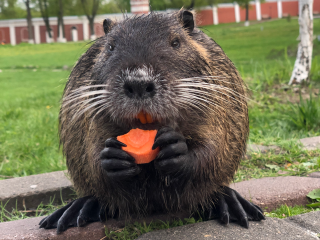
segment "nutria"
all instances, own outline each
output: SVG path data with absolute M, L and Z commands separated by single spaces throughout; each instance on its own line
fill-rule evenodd
M 248 227 L 248 220 L 259 220 L 264 219 L 262 211 L 259 207 L 247 201 L 236 192 L 228 187 L 246 150 L 246 140 L 248 136 L 248 114 L 245 85 L 235 67 L 218 44 L 194 26 L 194 13 L 183 9 L 172 14 L 151 13 L 147 15 L 128 17 L 119 23 L 106 19 L 103 24 L 105 35 L 97 40 L 79 60 L 75 66 L 65 87 L 59 119 L 60 127 L 60 140 L 67 162 L 67 166 L 79 198 L 40 221 L 40 227 L 47 228 L 57 227 L 58 234 L 71 226 L 82 226 L 89 222 L 101 220 L 111 217 L 139 216 L 159 212 L 173 212 L 184 210 L 199 212 L 208 220 L 217 215 L 223 223 L 229 223 L 229 219 L 239 220 L 241 225 Z M 153 147 L 160 147 L 160 151 L 155 160 L 150 163 L 137 165 L 132 157 L 120 148 L 125 145 L 115 138 L 135 128 L 158 130 Z M 152 117 L 152 121 L 144 124 L 137 117 L 141 112 Z

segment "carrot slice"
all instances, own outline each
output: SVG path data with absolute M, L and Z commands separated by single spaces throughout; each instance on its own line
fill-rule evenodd
M 122 147 L 122 149 L 128 153 L 130 155 L 135 158 L 137 164 L 143 164 L 148 163 L 154 160 L 157 155 L 159 151 L 159 147 L 154 150 L 152 150 L 152 145 L 153 147 L 155 137 L 157 133 L 157 130 L 150 130 L 132 129 L 126 134 L 117 137 L 117 140 L 127 145 L 127 147 Z

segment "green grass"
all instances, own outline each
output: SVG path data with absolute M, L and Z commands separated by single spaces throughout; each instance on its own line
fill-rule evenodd
M 106 237 L 111 240 L 128 240 L 135 239 L 141 235 L 145 233 L 157 230 L 161 230 L 185 225 L 199 222 L 203 221 L 201 219 L 197 220 L 194 218 L 186 218 L 183 220 L 179 219 L 181 220 L 165 221 L 167 222 L 160 221 L 152 222 L 148 224 L 145 223 L 147 222 L 140 223 L 136 222 L 133 224 L 129 224 L 127 225 L 123 228 L 115 230 L 111 230 L 107 228 L 105 229 Z
M 298 205 L 291 207 L 292 206 L 282 205 L 280 207 L 272 211 L 264 213 L 268 217 L 273 217 L 282 219 L 284 218 L 291 217 L 297 215 L 315 211 L 320 211 L 320 208 L 312 209 L 314 208 L 308 208 L 302 205 Z
M 250 133 L 249 142 L 253 143 L 271 145 L 275 144 L 281 146 L 283 150 L 280 155 L 275 153 L 254 155 L 242 161 L 240 168 L 235 177 L 235 181 L 240 181 L 245 179 L 279 175 L 277 170 L 286 171 L 288 175 L 304 175 L 319 168 L 317 160 L 320 155 L 319 151 L 312 152 L 302 151 L 296 140 L 305 137 L 320 135 L 319 128 L 297 128 L 290 117 L 299 107 L 294 101 L 299 102 L 299 94 L 290 89 L 283 88 L 288 83 L 295 59 L 298 31 L 298 23 L 295 18 L 291 21 L 281 20 L 259 23 L 255 23 L 248 27 L 243 27 L 243 23 L 224 24 L 216 26 L 207 26 L 202 29 L 216 40 L 235 64 L 248 85 L 251 92 L 251 99 L 249 112 L 250 122 Z M 0 178 L 22 176 L 66 169 L 65 162 L 59 150 L 57 122 L 60 100 L 64 85 L 70 72 L 69 70 L 64 70 L 63 66 L 72 67 L 77 59 L 89 46 L 85 43 L 81 43 L 27 45 L 23 44 L 14 47 L 10 46 L 0 46 L 1 61 L 0 66 L 0 99 L 1 103 L 0 114 Z M 301 96 L 306 97 L 312 89 L 318 88 L 320 81 L 320 42 L 314 41 L 314 56 L 312 66 L 312 85 L 303 87 L 302 91 L 307 92 Z M 314 35 L 320 34 L 320 19 L 314 19 Z M 278 168 L 271 169 L 265 165 L 274 165 Z M 317 101 L 314 106 L 320 106 Z M 314 102 L 319 98 L 313 97 Z M 293 103 L 288 104 L 288 99 Z
M 52 199 L 52 200 L 49 204 L 45 205 L 41 204 L 36 208 L 38 209 L 28 210 L 18 210 L 16 206 L 16 208 L 9 211 L 6 207 L 6 203 L 0 202 L 0 222 L 5 222 L 18 220 L 25 219 L 32 217 L 36 217 L 45 216 L 49 215 L 63 206 L 67 204 L 68 203 L 63 202 L 63 204 L 58 206 L 57 205 L 53 205 L 54 199 Z

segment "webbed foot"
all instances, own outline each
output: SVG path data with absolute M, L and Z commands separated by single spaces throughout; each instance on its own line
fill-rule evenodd
M 223 224 L 227 224 L 231 221 L 237 221 L 243 226 L 247 228 L 249 227 L 249 221 L 260 221 L 265 219 L 262 209 L 258 206 L 250 202 L 245 199 L 236 191 L 228 187 L 224 187 L 224 192 L 221 194 L 219 194 L 219 200 L 217 204 L 213 208 L 205 209 L 203 216 L 205 220 L 209 220 L 215 218 L 219 218 Z
M 71 202 L 65 206 L 57 210 L 50 215 L 42 219 L 39 224 L 41 229 L 42 228 L 48 229 L 53 228 L 57 228 L 57 232 L 58 234 L 64 231 L 69 227 L 73 227 L 76 226 L 81 227 L 85 225 L 90 222 L 105 221 L 105 211 L 101 207 L 97 199 L 91 196 L 81 198 L 77 199 Z

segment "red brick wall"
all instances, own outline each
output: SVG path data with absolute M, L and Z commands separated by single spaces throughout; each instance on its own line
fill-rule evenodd
M 319 15 L 320 11 L 320 0 L 314 0 L 313 5 L 313 12 L 317 12 Z
M 102 23 L 95 23 L 94 25 L 95 33 L 96 37 L 100 37 L 104 35 L 104 32 Z M 89 28 L 89 39 L 91 35 L 90 25 Z
M 42 43 L 46 43 L 46 27 L 44 26 L 40 26 L 40 42 Z M 57 25 L 50 25 L 51 28 L 53 32 L 53 38 L 56 43 L 57 40 L 58 31 Z
M 254 20 L 258 19 L 256 17 L 256 5 L 250 5 L 249 10 L 249 20 Z M 241 7 L 240 8 L 240 21 L 245 21 L 246 19 L 246 9 Z
M 235 16 L 234 7 L 222 7 L 224 8 L 219 8 L 217 9 L 218 15 L 218 22 L 221 23 L 226 23 L 235 22 Z
M 263 15 L 267 15 L 272 18 L 278 18 L 278 15 L 277 2 L 266 2 L 261 4 L 261 14 L 263 18 Z
M 4 27 L 0 28 L 0 42 L 5 42 L 6 44 L 10 44 L 10 31 L 9 27 Z
M 78 39 L 79 41 L 83 40 L 83 24 L 66 24 L 65 27 L 65 34 L 67 41 L 72 41 L 72 37 L 71 32 L 72 27 L 75 26 L 77 28 L 78 34 Z
M 44 26 L 40 26 L 40 42 L 42 43 L 46 43 L 46 27 Z
M 212 9 L 204 9 L 198 12 L 197 13 L 196 18 L 196 22 L 197 26 L 213 25 L 213 13 Z
M 298 1 L 293 1 L 295 2 L 282 2 L 282 9 L 283 15 L 290 14 L 292 16 L 297 16 L 299 11 L 298 6 Z M 320 1 L 318 0 L 314 0 L 314 2 L 316 1 Z
M 18 44 L 22 42 L 28 42 L 28 28 L 26 27 L 15 27 L 16 39 L 16 44 Z M 34 26 L 33 28 L 33 34 L 34 32 Z

